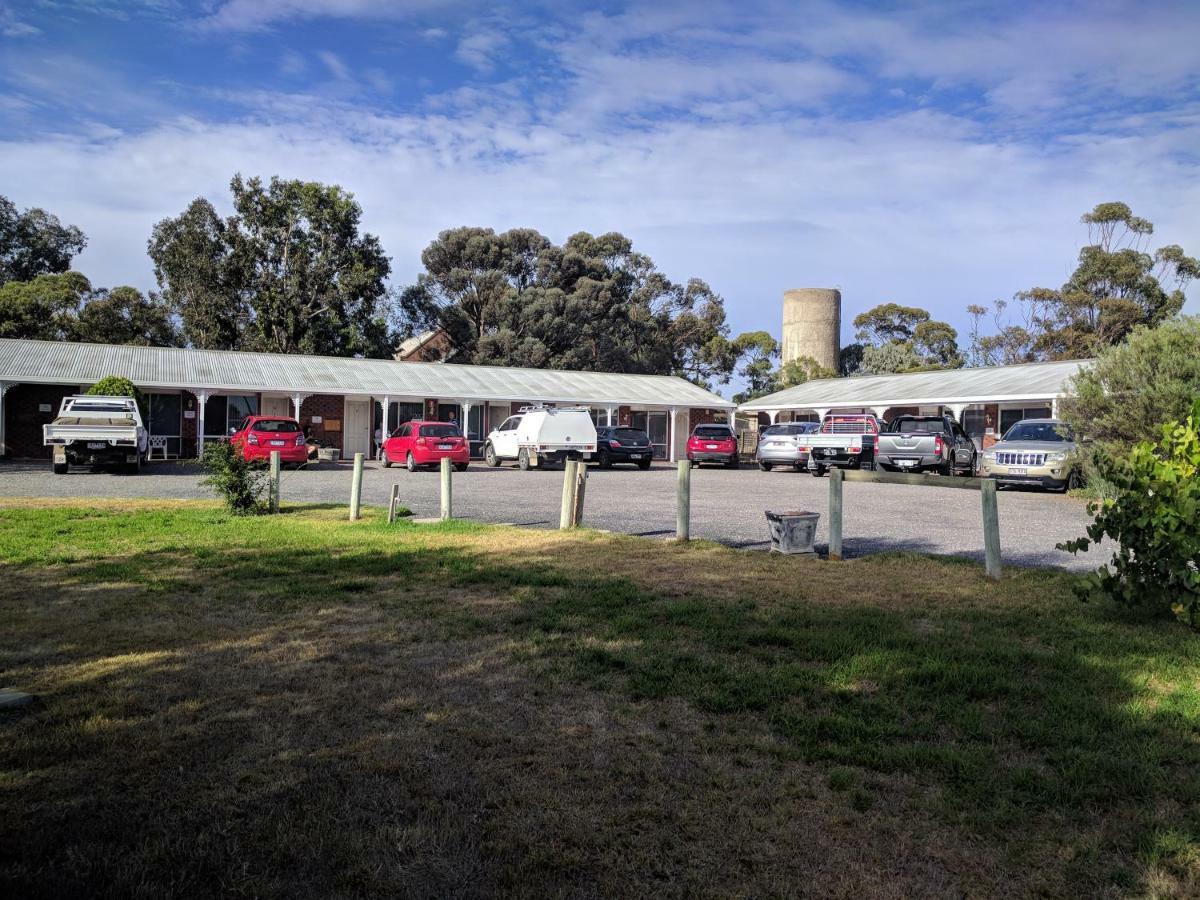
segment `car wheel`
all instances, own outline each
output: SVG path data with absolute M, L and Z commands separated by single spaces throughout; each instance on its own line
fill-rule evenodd
M 607 451 L 603 451 L 598 454 L 598 463 L 601 468 L 611 468 L 613 464 L 611 456 Z
M 809 468 L 810 473 L 815 477 L 823 477 L 826 473 L 825 467 L 818 466 Z
M 464 463 L 462 464 L 455 464 L 454 467 L 457 472 L 464 472 L 468 470 L 469 464 Z
M 952 463 L 947 462 L 937 467 L 936 473 L 943 476 L 952 476 L 954 473 Z
M 499 467 L 500 461 L 496 454 L 492 445 L 489 443 L 485 445 L 484 457 L 486 465 L 490 467 Z
M 417 465 L 413 455 L 410 451 L 406 457 L 406 468 L 411 474 L 417 471 Z
M 731 469 L 738 469 L 740 466 L 740 461 L 738 455 L 732 456 L 726 466 Z
M 384 468 L 392 468 L 392 462 L 386 450 L 386 449 L 382 451 L 381 458 Z
M 67 474 L 69 464 L 65 463 L 60 464 L 56 463 L 52 465 L 53 474 L 60 475 Z
M 764 461 L 760 461 L 759 466 L 762 471 L 769 472 L 772 468 L 772 464 L 768 462 Z
M 644 460 L 637 463 L 638 468 L 642 470 L 648 470 L 651 465 L 651 460 Z
M 1081 471 L 1078 469 L 1072 469 L 1069 475 L 1067 483 L 1067 491 L 1078 489 L 1083 487 L 1084 483 Z
M 530 469 L 531 465 L 528 451 L 525 449 L 520 449 L 518 456 L 518 466 L 521 471 L 527 471 Z

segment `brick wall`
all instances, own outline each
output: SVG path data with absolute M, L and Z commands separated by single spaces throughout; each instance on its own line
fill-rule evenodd
M 985 431 L 982 441 L 982 448 L 986 450 L 1000 440 L 999 429 L 1000 416 L 998 404 L 984 404 L 984 411 L 985 415 L 984 419 Z M 995 429 L 996 433 L 990 434 L 986 433 L 987 428 Z
M 8 458 L 29 459 L 50 459 L 50 449 L 43 445 L 42 426 L 51 422 L 57 414 L 61 401 L 65 397 L 79 393 L 79 385 L 61 386 L 18 384 L 8 390 L 3 399 L 5 422 L 5 446 Z M 41 412 L 38 407 L 43 404 L 48 404 L 51 411 Z
M 690 435 L 696 426 L 703 424 L 712 424 L 716 423 L 725 424 L 729 424 L 728 419 L 728 415 L 723 411 L 708 409 L 690 408 L 688 418 L 688 434 Z
M 322 442 L 343 451 L 344 419 L 344 398 L 340 395 L 314 394 L 306 398 L 301 406 L 300 424 L 310 439 Z M 325 426 L 325 421 L 330 419 L 341 421 L 342 431 L 328 431 Z M 323 421 L 319 423 L 312 423 L 312 416 L 320 416 Z

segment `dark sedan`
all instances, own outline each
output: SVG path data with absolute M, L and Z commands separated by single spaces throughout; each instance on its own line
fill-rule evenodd
M 613 426 L 601 426 L 596 428 L 597 434 L 597 451 L 591 458 L 603 468 L 608 468 L 617 463 L 635 464 L 642 469 L 650 468 L 653 451 L 649 436 L 643 431 L 634 428 Z

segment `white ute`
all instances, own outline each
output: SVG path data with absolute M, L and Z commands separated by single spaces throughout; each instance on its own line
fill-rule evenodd
M 516 460 L 522 471 L 538 466 L 540 461 L 560 463 L 569 458 L 575 459 L 586 458 L 595 453 L 597 448 L 597 432 L 586 407 L 550 407 L 536 406 L 522 409 L 488 434 L 484 454 L 487 465 L 494 467 L 506 460 Z
M 121 464 L 129 471 L 138 473 L 148 450 L 148 437 L 136 401 L 131 397 L 78 395 L 64 398 L 57 416 L 52 423 L 43 426 L 44 444 L 52 448 L 52 464 L 54 474 L 66 474 L 70 464 L 92 466 Z

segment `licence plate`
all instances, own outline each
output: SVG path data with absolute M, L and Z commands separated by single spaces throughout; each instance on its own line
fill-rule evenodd
M 270 446 L 277 446 L 281 447 L 285 445 L 285 442 L 282 440 L 271 440 L 269 442 Z
M 446 444 L 439 444 L 436 449 L 443 450 L 448 450 L 452 449 L 452 445 Z
M 705 449 L 713 450 L 717 449 L 717 445 L 715 444 L 707 444 Z
M 108 445 L 104 442 L 88 442 L 87 445 L 87 449 L 95 450 L 99 450 L 106 449 Z
M 895 461 L 896 465 L 903 467 L 911 467 L 916 464 L 916 460 L 906 459 L 899 459 Z
M 636 453 L 632 453 L 629 455 L 631 459 L 639 459 L 641 458 L 641 454 Z
M 1007 473 L 1011 475 L 1027 475 L 1027 467 L 1008 467 Z

